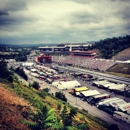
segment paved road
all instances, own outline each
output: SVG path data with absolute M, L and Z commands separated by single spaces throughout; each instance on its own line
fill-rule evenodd
M 68 93 L 68 90 L 64 90 L 66 91 L 61 91 L 64 93 L 69 103 L 74 106 L 80 108 L 78 109 L 83 109 L 88 110 L 88 112 L 92 115 L 96 117 L 98 117 L 107 122 L 111 124 L 117 124 L 121 129 L 122 130 L 129 130 L 130 126 L 130 125 L 124 122 L 121 122 L 114 120 L 112 116 L 108 114 L 103 111 L 100 110 L 94 106 L 92 106 L 86 102 L 83 101 L 78 98 L 76 98 Z M 42 88 L 48 88 L 50 89 L 50 93 L 56 94 L 54 93 L 62 90 L 60 90 L 58 89 L 52 86 L 52 85 L 45 82 L 36 78 L 31 76 L 32 75 L 28 75 L 29 79 L 28 82 L 32 82 L 35 81 L 39 83 Z M 90 87 L 92 89 L 98 89 L 98 91 L 103 93 L 104 92 L 109 93 L 104 90 L 96 88 L 92 86 L 91 85 L 91 84 L 85 82 L 80 80 L 79 78 L 78 80 L 82 85 L 86 85 Z M 117 94 L 116 96 L 118 96 Z M 27 82 L 26 83 L 27 85 Z
M 88 69 L 83 69 L 69 66 L 66 67 L 62 66 L 58 66 L 57 64 L 57 67 L 61 68 L 61 69 L 75 72 L 79 72 L 82 73 L 80 72 L 90 74 L 94 76 L 103 77 L 106 79 L 108 79 L 108 80 L 120 83 L 124 83 L 125 84 L 130 85 L 130 79 L 129 78 L 125 78 L 117 76 L 107 74 L 99 72 L 87 70 Z

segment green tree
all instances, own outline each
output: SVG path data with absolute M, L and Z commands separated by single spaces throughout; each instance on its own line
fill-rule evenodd
M 67 98 L 65 96 L 62 92 L 57 92 L 55 93 L 55 97 L 56 97 L 66 102 L 67 102 Z
M 32 87 L 36 88 L 34 89 L 39 89 L 39 83 L 35 81 L 34 81 L 32 85 Z
M 65 105 L 64 106 L 61 110 L 62 124 L 62 130 L 72 130 L 73 128 L 73 130 L 77 128 L 73 126 L 72 127 L 73 118 L 77 113 L 76 114 L 76 110 L 71 108 L 70 110 L 66 108 L 68 107 Z
M 14 82 L 13 81 L 13 79 L 11 75 L 10 74 L 8 78 L 7 78 L 10 83 Z
M 50 89 L 48 88 L 45 88 L 42 90 L 46 92 L 49 93 Z
M 90 47 L 89 48 L 90 50 L 95 49 L 101 50 L 99 51 L 102 53 L 102 57 L 105 58 L 110 58 L 119 52 L 129 47 L 130 47 L 130 35 L 127 35 L 123 37 L 119 37 L 115 38 L 116 37 L 111 38 L 107 38 L 103 40 L 101 40 L 97 42 Z
M 118 125 L 114 124 L 111 124 L 108 130 L 119 130 L 119 129 Z
M 0 60 L 0 76 L 1 78 L 5 78 L 6 79 L 9 75 L 10 74 L 7 68 L 7 64 L 4 60 Z
M 16 73 L 26 80 L 28 80 L 28 77 L 25 73 L 23 69 L 24 68 L 17 67 L 19 68 L 15 68 L 17 69 L 13 71 L 17 72 Z

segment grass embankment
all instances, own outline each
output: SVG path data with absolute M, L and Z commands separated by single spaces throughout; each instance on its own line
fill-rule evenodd
M 30 113 L 36 113 L 36 108 L 38 108 L 40 103 L 43 105 L 47 105 L 50 108 L 54 108 L 56 112 L 58 117 L 61 119 L 60 115 L 61 107 L 62 109 L 64 105 L 66 105 L 68 110 L 71 108 L 75 109 L 77 113 L 74 117 L 73 120 L 73 124 L 74 126 L 80 124 L 87 124 L 87 129 L 90 130 L 108 130 L 106 129 L 110 126 L 108 124 L 100 119 L 95 117 L 91 115 L 90 114 L 78 109 L 79 108 L 74 108 L 74 107 L 56 98 L 52 95 L 49 94 L 44 91 L 40 91 L 33 89 L 35 88 L 29 87 L 27 86 L 18 80 L 17 77 L 12 77 L 14 78 L 14 82 L 12 84 L 10 83 L 5 80 L 0 80 L 0 89 L 1 87 L 0 95 L 5 95 L 0 97 L 0 102 L 1 100 L 0 106 L 1 110 L 0 111 L 0 116 L 2 113 L 2 116 L 0 124 L 2 124 L 0 127 L 0 128 L 8 130 L 10 128 L 22 130 L 23 128 L 24 130 L 28 129 L 27 127 L 20 123 L 20 120 L 26 119 L 27 120 L 31 120 L 27 117 L 29 117 Z
M 106 73 L 114 75 L 123 77 L 128 78 L 130 78 L 130 64 L 127 64 L 119 63 L 115 65 L 108 70 L 107 71 Z

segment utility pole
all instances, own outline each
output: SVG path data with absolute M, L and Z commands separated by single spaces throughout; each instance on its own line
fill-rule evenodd
M 76 96 L 76 106 L 77 104 L 77 94 Z
M 76 104 L 77 106 L 77 95 L 75 91 L 76 97 L 75 105 Z M 76 89 L 78 86 L 79 85 L 76 85 Z

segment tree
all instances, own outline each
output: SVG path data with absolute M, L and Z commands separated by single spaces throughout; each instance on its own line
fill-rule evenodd
M 62 130 L 66 130 L 73 129 L 73 130 L 77 128 L 73 126 L 72 125 L 73 117 L 77 114 L 76 110 L 71 108 L 70 110 L 66 108 L 68 107 L 65 105 L 64 106 L 61 110 L 62 124 Z
M 0 60 L 0 77 L 3 78 L 7 79 L 7 78 L 9 75 L 10 74 L 7 68 L 7 64 L 4 60 Z
M 17 67 L 19 68 L 16 68 L 15 72 L 19 75 L 26 80 L 28 80 L 28 77 L 25 73 L 23 69 L 24 68 Z
M 108 130 L 119 130 L 118 125 L 114 124 L 111 124 Z
M 90 47 L 89 48 L 89 49 L 93 50 L 91 49 L 96 49 L 100 50 L 101 54 L 102 52 L 102 57 L 105 58 L 110 58 L 119 52 L 129 47 L 130 47 L 130 35 L 125 35 L 127 36 L 117 38 L 113 37 L 114 38 L 107 38 L 103 40 L 98 41 L 100 42 L 95 42 L 95 44 L 94 44 Z M 114 49 L 114 53 L 113 51 Z
M 67 102 L 67 98 L 65 96 L 62 92 L 57 92 L 55 93 L 55 97 L 56 97 L 66 102 Z
M 39 88 L 39 83 L 35 81 L 34 81 L 32 85 L 32 87 L 33 87 L 38 90 Z
M 13 81 L 13 79 L 11 75 L 9 75 L 8 80 L 11 84 Z
M 49 90 L 51 89 L 45 88 L 42 90 L 48 93 L 49 93 Z

